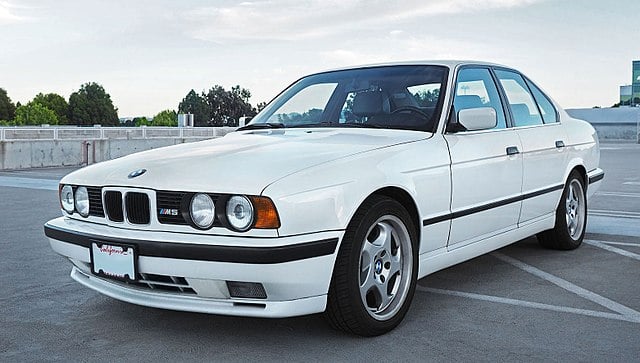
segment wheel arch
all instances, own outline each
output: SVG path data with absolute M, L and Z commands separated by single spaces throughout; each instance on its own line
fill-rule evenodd
M 396 186 L 388 186 L 379 189 L 370 194 L 365 200 L 369 199 L 372 195 L 384 196 L 388 197 L 400 203 L 408 212 L 414 225 L 417 238 L 417 248 L 420 249 L 421 231 L 421 221 L 419 211 L 416 203 L 411 194 L 404 189 Z

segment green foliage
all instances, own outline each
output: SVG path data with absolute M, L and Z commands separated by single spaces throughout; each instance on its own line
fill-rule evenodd
M 136 117 L 132 120 L 134 125 L 135 126 L 137 127 L 142 126 L 152 126 L 152 123 L 145 117 Z
M 8 96 L 7 91 L 0 87 L 0 120 L 13 120 L 15 116 L 16 107 Z
M 177 126 L 178 124 L 177 117 L 177 113 L 173 110 L 164 110 L 155 115 L 152 122 L 153 126 Z
M 67 102 L 63 97 L 59 95 L 54 93 L 50 93 L 46 94 L 38 93 L 32 101 L 40 104 L 55 112 L 56 113 L 59 124 L 68 124 L 68 118 L 69 106 Z
M 117 126 L 119 123 L 117 112 L 108 93 L 104 89 L 101 85 L 91 82 L 82 85 L 79 91 L 72 93 L 69 99 L 69 118 L 71 124 L 82 125 L 87 125 L 100 124 L 104 126 Z
M 17 108 L 14 123 L 14 125 L 20 126 L 27 125 L 39 125 L 44 124 L 57 125 L 58 121 L 56 113 L 39 103 L 32 101 L 25 105 Z
M 180 113 L 193 113 L 195 126 L 237 126 L 238 119 L 243 116 L 251 117 L 255 115 L 256 111 L 249 102 L 251 95 L 250 91 L 239 86 L 239 85 L 232 87 L 230 91 L 225 90 L 222 86 L 216 85 L 209 90 L 199 95 L 192 89 L 179 105 L 179 109 Z

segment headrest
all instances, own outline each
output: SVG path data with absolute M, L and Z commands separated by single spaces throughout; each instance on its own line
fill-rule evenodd
M 353 100 L 352 111 L 356 116 L 370 116 L 380 114 L 383 112 L 383 99 L 381 91 L 368 91 L 366 92 L 361 92 L 356 94 Z
M 480 97 L 476 95 L 455 95 L 454 105 L 457 112 L 463 109 L 477 108 L 484 107 L 484 105 Z
M 529 108 L 526 104 L 522 103 L 517 103 L 519 104 L 511 104 L 510 106 L 513 113 L 513 115 L 516 120 L 520 120 L 524 121 L 528 120 L 531 116 L 531 114 Z

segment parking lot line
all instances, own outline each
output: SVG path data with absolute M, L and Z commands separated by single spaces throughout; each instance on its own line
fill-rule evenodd
M 637 322 L 640 322 L 640 312 L 639 312 L 621 304 L 602 296 L 578 286 L 570 282 L 534 267 L 512 257 L 503 254 L 499 252 L 493 252 L 492 255 L 502 261 L 554 284 L 564 289 L 613 311 L 617 312 Z
M 598 196 L 612 196 L 616 197 L 635 198 L 640 198 L 640 193 L 631 193 L 611 192 L 596 192 L 595 195 Z
M 611 246 L 603 241 L 589 240 L 584 240 L 584 243 L 603 249 L 620 255 L 635 259 L 640 261 L 640 254 L 633 253 L 616 247 Z M 634 246 L 640 246 L 639 244 Z
M 615 245 L 633 247 L 640 247 L 640 243 L 619 242 L 607 241 L 597 241 L 603 243 L 604 243 L 608 245 Z
M 588 212 L 589 215 L 598 216 L 605 216 L 610 217 L 621 218 L 640 219 L 640 212 L 621 211 L 599 210 L 589 209 Z
M 598 311 L 561 306 L 528 301 L 480 294 L 449 290 L 440 289 L 420 286 L 417 286 L 417 290 L 424 292 L 467 298 L 478 300 L 524 307 L 545 310 L 589 316 L 636 323 L 640 323 L 640 320 L 634 317 L 630 316 Z

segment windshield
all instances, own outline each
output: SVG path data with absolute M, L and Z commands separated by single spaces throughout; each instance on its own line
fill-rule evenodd
M 292 85 L 273 101 L 253 119 L 247 128 L 278 127 L 361 127 L 407 129 L 434 132 L 442 109 L 442 104 L 446 86 L 447 68 L 440 66 L 385 66 L 321 73 L 303 78 Z

